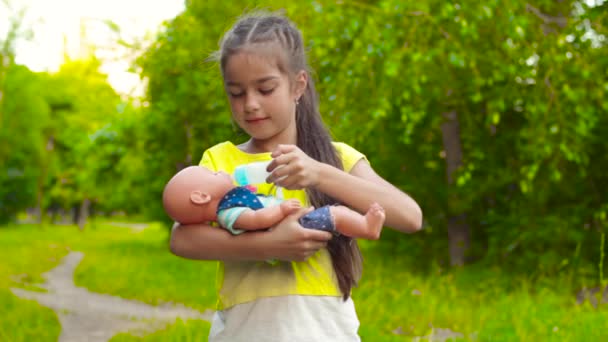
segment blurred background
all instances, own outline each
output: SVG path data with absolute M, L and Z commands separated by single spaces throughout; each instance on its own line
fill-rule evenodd
M 424 230 L 409 236 L 385 230 L 379 242 L 361 242 L 365 259 L 364 278 L 354 294 L 362 326 L 360 331 L 363 341 L 441 340 L 520 341 L 595 341 L 608 337 L 606 242 L 608 229 L 608 171 L 608 142 L 608 4 L 605 0 L 421 1 L 379 0 L 339 1 L 68 0 L 3 0 L 0 4 L 0 253 L 0 341 L 56 341 L 60 333 L 60 321 L 51 309 L 13 295 L 12 287 L 42 291 L 43 273 L 55 267 L 69 251 L 81 251 L 86 255 L 73 276 L 76 284 L 95 291 L 154 304 L 179 303 L 201 310 L 214 308 L 216 263 L 185 260 L 170 255 L 167 244 L 170 225 L 159 200 L 164 183 L 180 168 L 198 162 L 206 148 L 225 140 L 241 143 L 246 137 L 233 129 L 217 63 L 205 61 L 218 47 L 218 40 L 239 15 L 253 9 L 283 10 L 303 32 L 321 101 L 321 111 L 336 141 L 345 141 L 366 154 L 376 171 L 418 201 L 424 212 Z M 125 331 L 113 340 L 205 340 L 209 325 L 199 321 L 178 321 L 154 332 L 136 335 Z

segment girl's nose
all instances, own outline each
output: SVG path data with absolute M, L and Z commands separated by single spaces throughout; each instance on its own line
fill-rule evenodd
M 253 94 L 247 94 L 245 104 L 245 109 L 247 112 L 251 112 L 255 111 L 259 109 L 259 103 L 255 95 Z

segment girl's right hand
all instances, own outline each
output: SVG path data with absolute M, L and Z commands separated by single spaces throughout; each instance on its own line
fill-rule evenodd
M 326 247 L 327 243 L 332 237 L 332 233 L 311 229 L 303 228 L 298 221 L 298 219 L 312 210 L 312 208 L 302 208 L 288 216 L 271 229 L 267 234 L 267 241 L 269 250 L 268 253 L 272 258 L 287 261 L 304 261 L 314 254 L 320 249 Z

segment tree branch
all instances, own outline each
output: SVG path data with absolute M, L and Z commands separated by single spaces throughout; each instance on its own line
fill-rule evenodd
M 545 24 L 549 24 L 554 23 L 561 27 L 565 27 L 567 24 L 567 18 L 562 16 L 551 16 L 547 14 L 543 13 L 537 8 L 533 6 L 528 3 L 526 3 L 526 9 L 527 11 L 532 13 L 542 20 Z

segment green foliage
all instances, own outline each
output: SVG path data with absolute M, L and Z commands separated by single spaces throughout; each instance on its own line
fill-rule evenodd
M 216 64 L 206 61 L 217 48 L 218 39 L 229 26 L 231 20 L 240 14 L 244 4 L 238 2 L 222 3 L 193 1 L 189 3 L 189 9 L 168 23 L 153 45 L 138 61 L 142 69 L 142 75 L 148 79 L 147 98 L 150 104 L 144 123 L 145 127 L 143 156 L 147 170 L 144 176 L 147 183 L 146 198 L 159 198 L 165 183 L 175 172 L 187 165 L 198 164 L 205 148 L 224 140 L 237 138 L 230 123 L 230 116 L 221 80 L 219 69 Z M 156 219 L 167 218 L 163 213 L 160 201 L 150 203 L 147 213 Z M 218 18 L 227 18 L 224 22 Z
M 321 97 L 321 110 L 337 140 L 345 141 L 365 152 L 379 174 L 412 195 L 422 205 L 428 230 L 423 243 L 435 238 L 445 242 L 447 218 L 463 214 L 473 233 L 472 258 L 485 256 L 505 266 L 528 267 L 544 254 L 539 272 L 555 272 L 582 262 L 597 262 L 596 232 L 606 230 L 606 219 L 597 219 L 608 201 L 605 193 L 596 190 L 608 186 L 604 166 L 608 123 L 605 80 L 607 59 L 601 57 L 606 18 L 604 11 L 573 1 L 502 2 L 498 1 L 453 3 L 432 0 L 407 3 L 393 0 L 370 2 L 301 2 L 297 4 L 262 2 L 221 6 L 212 2 L 188 1 L 186 11 L 171 21 L 139 63 L 150 84 L 147 96 L 150 106 L 146 132 L 147 165 L 154 170 L 150 196 L 158 196 L 165 181 L 175 169 L 197 162 L 203 149 L 224 139 L 244 139 L 230 132 L 229 118 L 217 66 L 204 61 L 217 47 L 217 39 L 245 9 L 260 8 L 277 9 L 282 7 L 304 32 Z M 452 186 L 446 183 L 446 148 L 442 130 L 445 112 L 457 112 L 463 158 Z M 396 237 L 398 244 L 411 237 Z M 574 256 L 575 249 L 584 251 Z
M 504 264 L 527 265 L 539 255 L 571 253 L 580 242 L 587 251 L 594 245 L 594 231 L 606 229 L 606 222 L 594 219 L 595 212 L 607 202 L 606 194 L 596 191 L 606 185 L 606 176 L 597 172 L 607 160 L 595 152 L 608 147 L 599 137 L 606 135 L 605 77 L 592 77 L 606 74 L 605 58 L 600 58 L 601 48 L 592 44 L 585 25 L 588 12 L 575 10 L 580 4 L 573 1 L 503 2 L 498 1 L 453 3 L 427 1 L 405 4 L 398 1 L 381 1 L 374 3 L 317 4 L 307 16 L 293 16 L 307 36 L 311 46 L 311 58 L 318 73 L 324 115 L 338 139 L 348 141 L 365 152 L 376 169 L 392 182 L 413 195 L 423 207 L 427 226 L 434 227 L 432 237 L 444 239 L 448 216 L 465 214 L 473 230 L 474 245 L 485 246 L 472 253 L 489 254 L 496 260 L 506 255 L 519 257 L 501 260 Z M 446 149 L 442 136 L 443 112 L 458 112 L 463 161 L 455 176 L 455 185 L 448 185 L 446 179 Z M 560 270 L 564 258 L 547 258 L 544 273 Z M 598 260 L 595 254 L 586 256 L 588 260 Z M 511 254 L 513 246 L 517 246 L 517 254 Z M 598 28 L 602 19 L 595 18 Z
M 52 82 L 52 91 L 49 91 L 47 97 L 53 109 L 53 125 L 46 133 L 48 138 L 53 144 L 49 157 L 51 166 L 47 178 L 47 206 L 54 203 L 59 203 L 68 208 L 86 198 L 91 199 L 96 199 L 98 185 L 95 181 L 95 176 L 96 165 L 98 161 L 95 142 L 90 138 L 93 134 L 119 115 L 118 109 L 120 101 L 119 97 L 107 82 L 106 76 L 99 71 L 100 62 L 95 59 L 80 61 L 72 61 L 65 63 L 57 74 L 53 75 Z
M 40 165 L 45 158 L 44 140 L 40 133 L 48 127 L 50 111 L 48 104 L 37 94 L 45 90 L 46 83 L 43 75 L 36 74 L 24 67 L 12 64 L 6 71 L 4 87 L 0 90 L 4 96 L 0 104 L 0 171 L 0 222 L 5 222 L 13 218 L 16 213 L 36 204 L 36 197 L 42 170 L 34 166 Z
M 159 198 L 166 180 L 181 167 L 198 162 L 205 148 L 227 139 L 239 143 L 247 138 L 233 129 L 217 63 L 207 60 L 218 47 L 219 38 L 242 12 L 256 8 L 283 9 L 303 31 L 321 98 L 321 112 L 337 140 L 348 142 L 366 154 L 377 172 L 420 202 L 425 216 L 425 232 L 414 237 L 394 235 L 392 245 L 406 245 L 412 239 L 434 252 L 438 263 L 447 260 L 447 228 L 450 217 L 464 217 L 472 232 L 472 247 L 468 258 L 518 270 L 523 268 L 538 276 L 570 269 L 598 282 L 601 255 L 598 241 L 608 228 L 608 180 L 606 151 L 608 147 L 608 61 L 605 57 L 607 17 L 606 2 L 594 6 L 575 1 L 467 1 L 456 3 L 433 0 L 406 2 L 394 0 L 336 2 L 330 1 L 235 1 L 227 3 L 189 0 L 183 13 L 163 24 L 162 30 L 134 66 L 148 83 L 145 99 L 122 99 L 110 88 L 97 60 L 67 61 L 57 74 L 36 74 L 9 61 L 0 71 L 0 220 L 8 220 L 28 207 L 70 209 L 90 199 L 99 213 L 121 211 L 167 222 Z M 449 185 L 447 179 L 448 144 L 443 130 L 448 112 L 457 113 L 462 160 Z
M 146 176 L 148 172 L 142 155 L 145 148 L 143 140 L 144 131 L 140 123 L 145 120 L 145 111 L 127 102 L 123 102 L 117 106 L 117 115 L 111 119 L 106 121 L 105 125 L 88 136 L 90 152 L 87 156 L 87 164 L 90 177 L 88 181 L 95 185 L 88 194 L 95 199 L 96 210 L 105 212 L 122 211 L 132 214 L 140 213 L 151 197 L 146 197 Z M 97 186 L 110 182 L 113 186 Z

